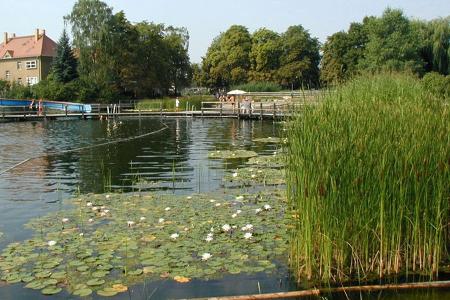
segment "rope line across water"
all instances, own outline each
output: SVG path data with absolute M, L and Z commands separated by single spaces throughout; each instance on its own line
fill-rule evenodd
M 108 145 L 121 143 L 129 141 L 146 137 L 160 132 L 169 128 L 165 123 L 161 122 L 163 127 L 157 130 L 151 132 L 136 136 L 125 138 L 115 140 L 94 145 L 87 146 L 73 149 L 65 150 L 56 152 L 56 151 L 31 157 L 24 160 L 0 172 L 0 176 L 28 162 L 41 157 L 46 156 L 50 156 L 69 153 L 78 152 L 86 150 L 104 146 Z

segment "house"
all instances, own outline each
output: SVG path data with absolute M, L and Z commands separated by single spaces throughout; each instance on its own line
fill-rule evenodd
M 45 30 L 36 29 L 34 35 L 16 37 L 15 33 L 9 38 L 8 33 L 4 33 L 3 43 L 0 44 L 0 80 L 4 80 L 21 84 L 33 85 L 46 78 L 50 71 L 52 62 L 56 54 L 56 50 L 57 44 L 45 34 Z

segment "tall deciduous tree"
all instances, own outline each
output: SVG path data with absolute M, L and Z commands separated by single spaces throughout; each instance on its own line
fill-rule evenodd
M 77 68 L 77 61 L 71 48 L 69 38 L 67 34 L 65 29 L 64 29 L 60 38 L 58 44 L 56 51 L 56 56 L 53 62 L 52 69 L 53 74 L 53 78 L 57 81 L 61 83 L 67 83 L 77 78 L 78 77 Z
M 368 41 L 366 47 L 365 56 L 361 63 L 361 67 L 370 71 L 386 70 L 393 71 L 411 71 L 415 73 L 422 73 L 424 63 L 419 54 L 420 44 L 418 32 L 413 29 L 410 21 L 406 18 L 400 10 L 386 9 L 381 18 L 374 18 L 369 21 L 367 25 L 368 35 Z
M 276 82 L 276 73 L 279 67 L 281 54 L 280 41 L 280 37 L 278 33 L 265 28 L 261 28 L 252 34 L 252 46 L 250 54 L 250 68 L 249 81 L 257 81 Z
M 278 71 L 278 77 L 281 84 L 287 87 L 292 87 L 297 88 L 301 86 L 310 87 L 318 86 L 319 80 L 319 67 L 320 57 L 319 50 L 320 46 L 317 38 L 312 38 L 307 30 L 306 30 L 300 25 L 289 27 L 285 33 L 281 37 L 281 45 L 282 53 L 280 59 L 280 67 Z

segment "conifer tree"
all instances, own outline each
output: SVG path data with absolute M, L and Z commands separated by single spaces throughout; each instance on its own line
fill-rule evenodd
M 54 60 L 53 65 L 53 73 L 54 79 L 58 82 L 63 83 L 67 83 L 77 78 L 78 77 L 77 68 L 77 61 L 72 50 L 70 46 L 69 38 L 67 34 L 65 28 L 58 42 L 57 51 L 56 49 L 57 54 Z

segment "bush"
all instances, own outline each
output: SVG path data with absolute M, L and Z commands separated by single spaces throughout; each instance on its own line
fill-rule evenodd
M 429 101 L 432 96 L 424 88 L 419 80 L 411 76 L 383 74 L 356 78 L 326 96 L 325 101 L 316 107 L 305 107 L 301 114 L 290 124 L 288 136 L 287 178 L 289 202 L 297 219 L 292 241 L 291 259 L 299 277 L 318 277 L 322 279 L 362 279 L 377 274 L 381 277 L 394 273 L 419 271 L 436 275 L 443 260 L 449 259 L 446 249 L 449 241 L 448 228 L 449 217 L 450 147 L 450 113 L 448 105 L 443 101 Z
M 234 86 L 230 89 L 236 89 L 243 90 L 247 92 L 278 92 L 282 90 L 282 88 L 279 84 L 272 82 L 251 82 L 245 84 Z
M 445 76 L 435 72 L 431 72 L 427 74 L 423 77 L 422 81 L 426 90 L 434 94 L 439 97 L 443 97 L 448 98 L 450 97 L 450 77 L 449 75 Z

